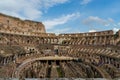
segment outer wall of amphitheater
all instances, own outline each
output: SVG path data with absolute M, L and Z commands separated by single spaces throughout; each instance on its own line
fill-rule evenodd
M 111 30 L 101 31 L 97 32 L 79 33 L 75 33 L 63 34 L 55 35 L 55 33 L 46 33 L 46 31 L 44 25 L 40 22 L 33 21 L 29 20 L 22 20 L 18 18 L 10 16 L 3 14 L 0 13 L 0 78 L 22 78 L 20 79 L 27 78 L 108 78 L 106 79 L 120 78 L 120 30 L 114 34 L 115 33 Z

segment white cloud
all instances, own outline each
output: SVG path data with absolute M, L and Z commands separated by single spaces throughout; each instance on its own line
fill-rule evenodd
M 96 32 L 96 30 L 92 29 L 93 30 L 89 30 L 89 32 Z
M 80 17 L 80 13 L 74 13 L 72 14 L 64 15 L 60 17 L 50 20 L 43 21 L 43 23 L 46 27 L 46 29 L 51 29 L 58 25 L 61 25 L 67 23 L 69 21 Z
M 91 2 L 93 0 L 81 0 L 83 1 L 79 4 L 84 5 L 85 5 Z
M 115 21 L 111 18 L 108 18 L 108 21 L 112 23 Z
M 48 33 L 54 33 L 58 34 L 63 33 L 80 33 L 80 30 L 71 28 L 72 27 L 65 27 L 67 28 L 55 29 L 48 30 Z
M 120 29 L 119 25 L 120 27 L 120 22 L 116 23 L 113 23 L 112 25 L 114 28 L 118 28 L 119 27 Z
M 36 19 L 41 17 L 43 13 L 42 9 L 47 9 L 56 5 L 61 4 L 62 4 L 68 1 L 69 0 L 3 0 L 1 1 L 0 2 L 0 12 L 10 15 L 17 17 L 19 17 L 24 19 L 28 18 L 26 19 Z
M 115 33 L 120 30 L 118 29 L 120 28 L 113 28 L 114 33 Z
M 103 19 L 96 16 L 89 16 L 87 19 L 83 20 L 83 24 L 84 24 L 90 27 L 91 29 L 90 28 L 89 32 L 96 32 L 97 30 L 98 29 L 93 29 L 98 25 L 99 26 L 100 25 L 104 26 L 111 27 L 112 31 L 113 30 L 115 34 L 119 29 L 118 27 L 120 23 L 115 23 L 113 19 L 109 18 L 107 19 Z M 97 24 L 97 25 L 96 26 L 96 24 Z M 112 29 L 112 28 L 113 28 L 114 29 Z
M 43 3 L 43 7 L 48 8 L 58 4 L 62 4 L 68 1 L 69 0 L 41 0 Z
M 66 33 L 68 32 L 72 29 L 69 28 L 65 28 L 61 29 L 54 29 L 47 31 L 50 33 L 57 33 L 55 34 Z
M 95 26 L 93 25 L 97 24 L 105 26 L 109 26 L 110 24 L 114 22 L 113 19 L 109 18 L 105 20 L 105 19 L 100 18 L 96 16 L 89 16 L 87 19 L 83 20 L 83 24 L 90 26 Z

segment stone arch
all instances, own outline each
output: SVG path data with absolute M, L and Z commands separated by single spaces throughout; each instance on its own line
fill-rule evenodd
M 87 40 L 83 39 L 80 44 L 84 45 L 86 42 L 86 41 Z
M 101 67 L 107 71 L 111 76 L 113 78 L 119 77 L 120 76 L 120 72 L 119 71 L 114 65 L 110 64 L 104 64 L 99 67 Z M 119 75 L 114 75 L 117 73 Z

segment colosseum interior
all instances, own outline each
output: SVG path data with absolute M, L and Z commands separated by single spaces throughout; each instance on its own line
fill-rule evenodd
M 81 33 L 77 33 L 63 34 L 55 35 L 55 33 L 46 33 L 46 31 L 44 25 L 40 22 L 33 21 L 29 20 L 22 20 L 18 18 L 10 16 L 3 14 L 0 13 L 0 78 L 18 78 L 22 79 L 27 78 L 105 78 L 107 79 L 120 78 L 120 29 L 119 31 L 115 33 L 111 30 L 102 31 L 96 32 Z

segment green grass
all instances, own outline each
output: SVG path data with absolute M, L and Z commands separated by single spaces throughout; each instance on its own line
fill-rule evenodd
M 58 67 L 57 70 L 59 77 L 64 77 L 61 69 Z

